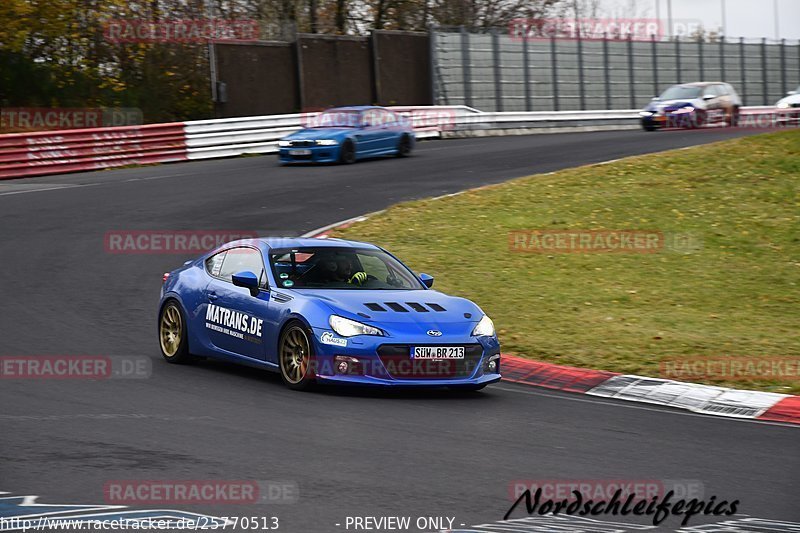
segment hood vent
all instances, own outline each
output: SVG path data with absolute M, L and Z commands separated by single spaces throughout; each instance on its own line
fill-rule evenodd
M 427 303 L 424 305 L 417 302 L 405 302 L 405 304 L 416 312 L 425 313 L 430 312 L 431 309 L 437 312 L 445 312 L 447 309 L 436 303 Z M 396 312 L 409 312 L 409 309 L 396 302 L 386 302 L 382 304 Z M 373 302 L 363 304 L 369 309 L 376 312 L 385 312 L 388 310 L 378 303 Z M 426 308 L 426 304 L 430 309 Z

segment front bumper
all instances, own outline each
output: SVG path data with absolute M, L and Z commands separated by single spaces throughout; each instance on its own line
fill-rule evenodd
M 439 337 L 433 343 L 430 337 L 411 336 L 402 338 L 362 336 L 348 338 L 346 345 L 332 345 L 323 341 L 324 337 L 330 342 L 330 331 L 314 328 L 315 346 L 315 359 L 314 372 L 318 382 L 348 385 L 361 385 L 399 387 L 450 387 L 482 385 L 499 381 L 501 377 L 500 345 L 496 337 Z M 465 358 L 460 360 L 414 360 L 410 355 L 410 346 L 465 346 Z M 340 371 L 339 364 L 343 359 L 349 362 L 347 372 Z M 489 370 L 489 360 L 495 361 L 496 366 L 493 372 Z M 341 343 L 341 337 L 335 341 Z
M 333 145 L 331 146 L 314 146 L 292 147 L 281 147 L 279 151 L 279 159 L 282 164 L 296 163 L 333 163 L 339 161 L 340 149 L 340 145 Z

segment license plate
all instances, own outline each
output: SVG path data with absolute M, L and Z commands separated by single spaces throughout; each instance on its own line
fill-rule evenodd
M 411 358 L 416 359 L 443 360 L 448 359 L 464 359 L 464 347 L 458 347 L 438 346 L 432 347 L 416 346 L 411 348 Z
M 311 150 L 307 149 L 294 149 L 296 150 L 291 150 L 289 151 L 289 155 L 296 156 L 302 156 L 311 155 Z

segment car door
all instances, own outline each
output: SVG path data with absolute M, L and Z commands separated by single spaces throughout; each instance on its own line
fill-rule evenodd
M 358 155 L 370 155 L 380 151 L 380 142 L 381 138 L 380 123 L 380 116 L 377 109 L 368 109 L 362 113 L 362 126 L 359 131 L 355 136 L 357 143 Z
M 714 123 L 720 121 L 724 116 L 724 99 L 720 93 L 717 85 L 709 85 L 704 88 L 703 94 L 703 98 L 706 104 L 707 118 L 707 123 Z
M 203 323 L 210 341 L 216 348 L 239 355 L 259 360 L 265 360 L 270 338 L 265 319 L 269 313 L 269 295 L 262 255 L 258 248 L 242 246 L 229 249 L 225 252 L 223 259 L 211 265 L 211 279 L 205 290 L 207 306 L 204 312 Z M 256 296 L 252 295 L 249 289 L 232 285 L 232 275 L 244 271 L 250 271 L 260 278 L 263 288 Z
M 381 133 L 379 141 L 380 149 L 385 152 L 395 150 L 399 145 L 399 140 L 402 132 L 401 123 L 396 114 L 392 111 L 381 109 L 382 124 Z

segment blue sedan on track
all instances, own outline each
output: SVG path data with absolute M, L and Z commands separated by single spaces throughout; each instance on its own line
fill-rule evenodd
M 415 138 L 410 119 L 389 109 L 372 106 L 355 106 L 329 109 L 317 115 L 311 116 L 303 129 L 293 133 L 279 141 L 279 159 L 282 164 L 297 163 L 333 163 L 338 162 L 348 164 L 361 159 L 390 155 L 401 157 L 409 156 L 415 144 Z
M 492 322 L 474 302 L 432 290 L 433 278 L 425 274 L 417 275 L 391 254 L 376 245 L 345 240 L 304 238 L 268 239 L 233 241 L 165 275 L 158 316 L 158 336 L 162 354 L 169 363 L 184 363 L 196 356 L 205 356 L 259 367 L 279 372 L 285 384 L 294 389 L 304 389 L 315 383 L 398 386 L 439 386 L 476 390 L 500 379 L 500 345 Z

